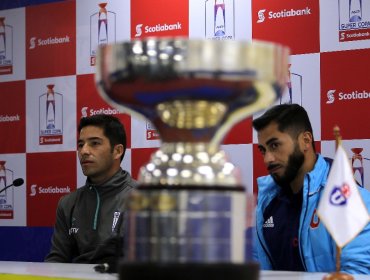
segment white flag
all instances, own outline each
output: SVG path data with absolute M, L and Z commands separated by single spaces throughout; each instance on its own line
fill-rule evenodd
M 320 218 L 335 241 L 337 246 L 341 248 L 357 236 L 368 223 L 370 220 L 370 216 L 358 190 L 354 179 L 352 169 L 345 151 L 341 145 L 339 145 L 329 174 L 328 179 L 318 206 L 317 213 Z

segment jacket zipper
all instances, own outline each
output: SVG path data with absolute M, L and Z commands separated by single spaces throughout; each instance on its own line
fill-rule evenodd
M 310 189 L 310 180 L 309 176 L 307 176 L 308 180 L 308 191 L 306 203 L 305 212 L 303 218 L 302 223 L 300 226 L 300 232 L 299 247 L 300 257 L 305 270 L 306 272 L 307 270 L 307 268 L 304 257 L 303 256 L 302 236 L 303 229 L 303 225 L 306 218 L 308 208 L 308 204 Z M 303 193 L 302 194 L 303 196 Z
M 96 230 L 97 228 L 97 223 L 98 215 L 100 207 L 100 197 L 98 192 L 96 188 L 94 186 L 93 188 L 96 194 L 97 204 L 94 217 L 93 226 L 93 230 Z
M 257 236 L 260 243 L 262 247 L 270 262 L 273 270 L 275 270 L 276 267 L 274 263 L 270 254 L 264 245 L 260 237 L 258 230 L 255 232 L 257 232 Z

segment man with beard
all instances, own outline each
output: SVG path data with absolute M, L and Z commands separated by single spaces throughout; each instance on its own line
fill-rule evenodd
M 121 168 L 120 164 L 124 156 L 126 147 L 126 135 L 122 123 L 115 117 L 108 115 L 96 115 L 89 117 L 81 118 L 79 126 L 78 155 L 82 170 L 87 179 L 84 186 L 61 198 L 58 205 L 51 250 L 45 260 L 46 262 L 79 263 L 91 263 L 108 264 L 103 267 L 114 272 L 118 260 L 123 254 L 124 215 L 126 202 L 130 192 L 137 183 L 131 177 L 129 173 Z
M 330 272 L 335 271 L 336 245 L 328 232 L 317 216 L 316 211 L 331 165 L 331 160 L 323 157 L 315 151 L 313 132 L 309 118 L 304 108 L 296 104 L 274 106 L 252 122 L 257 132 L 258 138 L 258 146 L 268 171 L 270 175 L 258 178 L 258 199 L 256 211 L 256 246 L 254 254 L 263 269 L 320 272 Z M 347 273 L 358 274 L 370 274 L 370 223 L 356 238 L 343 248 L 341 259 L 341 269 Z M 365 188 L 359 188 L 364 201 L 369 209 L 370 201 L 370 194 Z

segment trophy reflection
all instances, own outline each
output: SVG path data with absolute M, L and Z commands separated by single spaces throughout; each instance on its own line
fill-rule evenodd
M 237 170 L 220 148 L 220 143 L 228 130 L 237 122 L 270 105 L 279 98 L 285 85 L 288 71 L 288 50 L 282 46 L 261 42 L 252 43 L 231 41 L 192 40 L 180 38 L 149 38 L 116 44 L 103 46 L 98 51 L 96 80 L 102 97 L 113 106 L 134 115 L 146 118 L 156 127 L 162 141 L 160 148 L 152 156 L 150 162 L 141 168 L 139 176 L 140 185 L 130 197 L 125 239 L 127 243 L 124 262 L 120 266 L 120 275 L 125 279 L 200 279 L 206 277 L 219 278 L 226 273 L 230 279 L 258 278 L 258 266 L 245 259 L 245 245 L 246 197 L 245 188 L 241 185 Z

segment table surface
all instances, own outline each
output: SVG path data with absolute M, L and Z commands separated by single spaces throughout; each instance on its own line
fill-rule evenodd
M 94 265 L 90 264 L 77 264 L 55 263 L 18 262 L 0 261 L 0 278 L 2 274 L 29 275 L 70 278 L 81 279 L 104 279 L 108 280 L 113 279 L 118 280 L 118 274 L 99 273 L 94 271 Z M 304 280 L 321 280 L 327 273 L 311 273 L 301 272 L 279 271 L 261 271 L 260 280 L 291 280 L 295 279 Z M 361 280 L 370 279 L 370 275 L 353 275 L 356 280 Z

